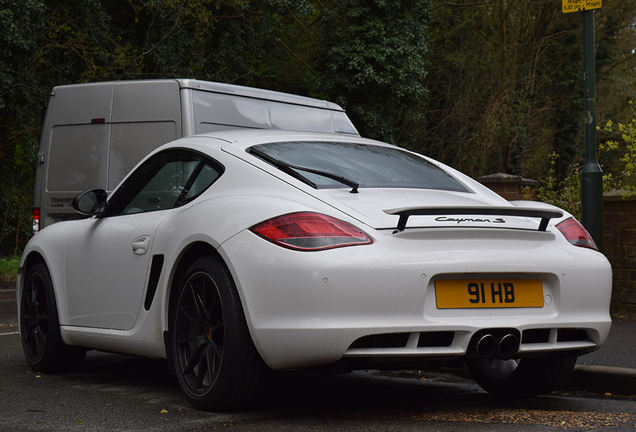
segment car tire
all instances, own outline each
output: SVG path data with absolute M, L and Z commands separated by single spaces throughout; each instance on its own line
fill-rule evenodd
M 468 362 L 467 366 L 475 381 L 485 390 L 493 395 L 509 397 L 530 397 L 549 393 L 554 390 L 569 377 L 577 361 L 577 356 L 567 356 L 555 354 L 546 357 L 536 358 L 501 360 L 497 359 L 481 359 Z
M 252 342 L 239 296 L 230 273 L 223 263 L 212 257 L 201 257 L 190 266 L 174 298 L 175 302 L 171 310 L 171 349 L 176 374 L 180 385 L 190 403 L 196 408 L 207 411 L 227 411 L 245 407 L 253 403 L 263 387 L 268 369 Z
M 26 359 L 32 370 L 38 372 L 52 373 L 67 372 L 77 369 L 83 361 L 86 353 L 86 348 L 66 345 L 63 341 L 60 332 L 59 320 L 56 302 L 49 271 L 44 263 L 37 263 L 30 268 L 27 274 L 21 296 L 20 307 L 20 327 L 21 339 Z

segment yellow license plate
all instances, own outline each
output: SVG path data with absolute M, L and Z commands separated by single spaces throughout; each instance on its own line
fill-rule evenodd
M 543 288 L 541 280 L 531 279 L 478 279 L 468 280 L 436 280 L 435 285 L 437 304 L 437 309 L 464 308 L 498 308 L 543 307 L 544 303 Z

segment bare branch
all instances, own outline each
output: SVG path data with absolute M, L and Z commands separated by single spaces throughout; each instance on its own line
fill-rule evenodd
M 318 77 L 318 74 L 312 70 L 312 68 L 308 65 L 307 65 L 305 61 L 294 52 L 279 38 L 277 38 L 276 41 L 281 43 L 286 49 L 304 65 L 315 77 Z
M 288 11 L 292 18 L 304 29 L 308 36 L 313 50 L 316 57 L 316 58 L 320 58 L 315 45 L 311 34 L 306 26 L 294 15 L 289 6 L 288 7 Z M 311 25 L 317 21 L 322 15 L 321 11 L 321 15 L 315 20 L 311 23 L 309 24 Z
M 459 3 L 445 2 L 430 8 L 429 11 L 431 11 L 444 6 L 459 7 L 478 6 L 491 4 L 497 0 L 490 0 L 485 2 L 467 3 Z

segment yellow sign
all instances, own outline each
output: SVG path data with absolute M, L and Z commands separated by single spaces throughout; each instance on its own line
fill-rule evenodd
M 562 0 L 562 12 L 565 13 L 578 12 L 595 9 L 600 9 L 602 6 L 602 0 Z

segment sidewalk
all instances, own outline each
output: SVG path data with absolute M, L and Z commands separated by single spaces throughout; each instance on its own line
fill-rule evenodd
M 579 391 L 605 394 L 629 396 L 636 395 L 636 313 L 614 313 L 613 318 L 613 324 L 608 339 L 600 349 L 592 353 L 579 357 L 573 376 L 560 390 L 567 391 Z M 6 300 L 15 299 L 15 290 L 12 285 L 9 289 L 6 285 L 0 285 L 0 300 Z
M 613 324 L 608 338 L 604 345 L 598 350 L 579 358 L 573 375 L 565 390 L 578 390 L 599 393 L 609 393 L 613 395 L 636 395 L 636 313 L 612 313 Z

